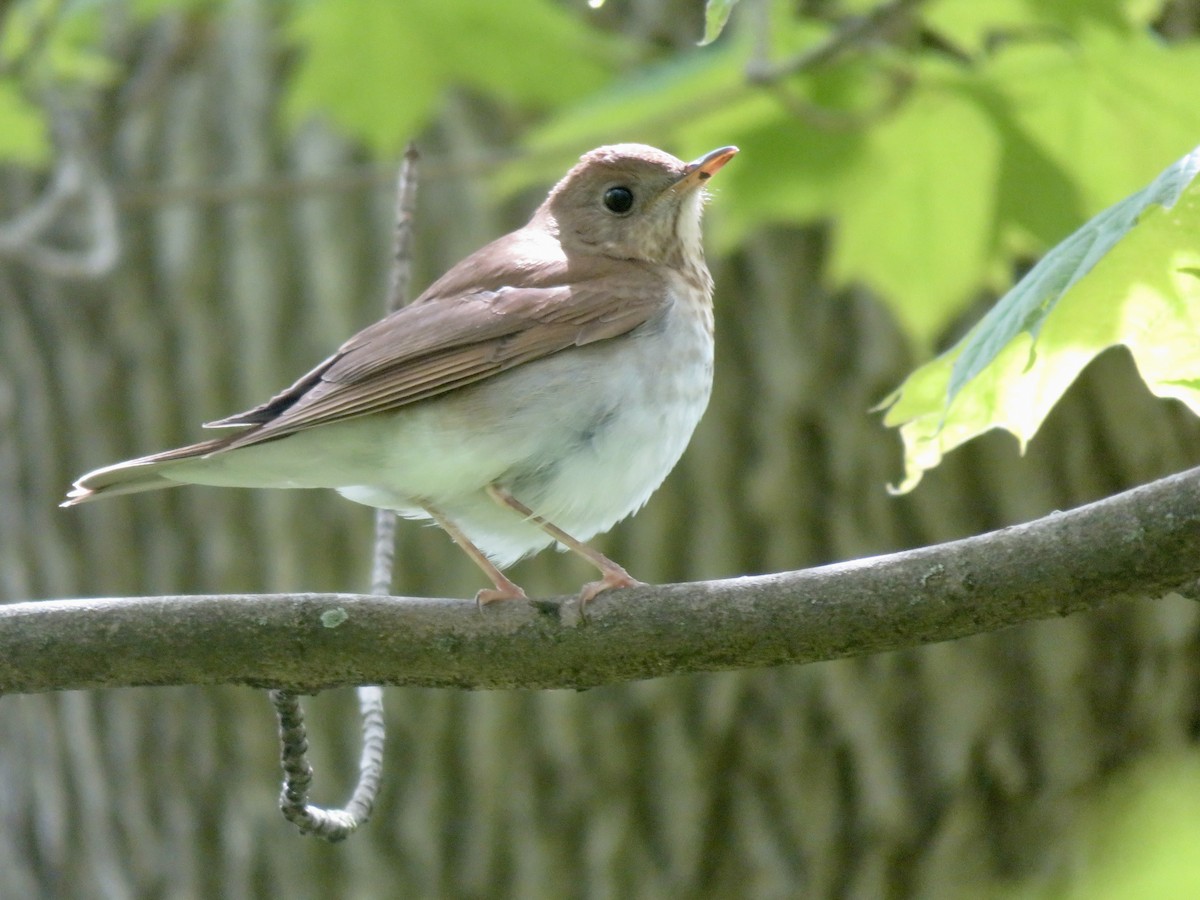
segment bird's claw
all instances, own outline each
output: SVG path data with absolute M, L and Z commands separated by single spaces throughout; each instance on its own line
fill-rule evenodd
M 482 611 L 483 607 L 494 602 L 507 600 L 528 599 L 526 592 L 517 585 L 510 582 L 507 586 L 479 590 L 475 597 L 477 608 Z
M 581 609 L 585 609 L 592 600 L 601 593 L 612 589 L 644 586 L 645 583 L 638 580 L 629 575 L 624 569 L 614 564 L 614 568 L 605 571 L 602 579 L 584 585 L 579 594 L 579 601 Z

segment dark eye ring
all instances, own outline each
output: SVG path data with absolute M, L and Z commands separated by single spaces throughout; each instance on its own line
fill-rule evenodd
M 616 214 L 625 214 L 632 208 L 634 201 L 633 193 L 628 187 L 616 186 L 606 190 L 603 197 L 603 203 L 608 210 Z

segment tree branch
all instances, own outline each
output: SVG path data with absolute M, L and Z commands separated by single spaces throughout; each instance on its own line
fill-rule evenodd
M 574 599 L 503 603 L 478 611 L 472 601 L 335 594 L 187 596 L 29 602 L 0 606 L 0 693 L 146 685 L 235 683 L 305 692 L 363 683 L 471 688 L 578 688 L 671 674 L 802 663 L 922 645 L 1085 610 L 1118 600 L 1156 598 L 1175 592 L 1196 597 L 1200 584 L 1200 469 L 1193 469 L 1074 510 L 976 537 L 911 551 L 784 574 L 621 590 L 596 598 L 581 624 Z
M 62 148 L 56 171 L 48 187 L 37 201 L 10 221 L 0 223 L 0 257 L 17 259 L 55 277 L 97 279 L 111 272 L 119 259 L 120 249 L 116 204 L 111 188 L 85 149 L 86 142 L 79 124 L 64 113 L 56 115 L 58 138 Z M 74 211 L 88 232 L 88 246 L 80 249 L 61 248 L 46 240 L 47 234 Z

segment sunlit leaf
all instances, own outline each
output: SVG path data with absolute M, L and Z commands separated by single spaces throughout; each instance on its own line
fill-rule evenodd
M 1121 32 L 1130 32 L 1145 26 L 1160 14 L 1165 0 L 987 0 L 931 0 L 922 9 L 922 19 L 929 29 L 959 49 L 970 54 L 980 54 L 996 39 L 1037 35 L 1062 37 L 1090 24 Z
M 931 31 L 966 53 L 977 54 L 983 51 L 988 42 L 996 35 L 1031 27 L 1036 21 L 1034 10 L 1023 0 L 991 0 L 987 3 L 981 3 L 976 0 L 933 0 L 924 7 L 922 18 Z
M 1098 215 L 1052 250 L 984 317 L 966 341 L 952 371 L 947 400 L 950 404 L 964 385 L 980 373 L 1016 335 L 1025 330 L 1035 339 L 1060 298 L 1093 269 L 1128 233 L 1152 204 L 1171 208 L 1200 170 L 1200 154 L 1198 150 L 1179 161 L 1148 186 Z
M 929 77 L 895 115 L 873 127 L 865 136 L 865 147 L 837 214 L 831 269 L 837 281 L 865 283 L 879 293 L 919 344 L 929 345 L 982 281 L 991 255 L 1002 145 L 991 117 L 962 89 L 956 74 L 948 72 L 945 78 Z
M 570 148 L 575 154 L 604 142 L 639 141 L 673 147 L 681 152 L 701 152 L 715 137 L 716 145 L 735 143 L 740 132 L 775 125 L 786 128 L 793 123 L 775 95 L 747 84 L 744 72 L 751 45 L 748 36 L 733 35 L 718 45 L 671 55 L 660 62 L 649 63 L 609 83 L 603 90 L 569 106 L 530 131 L 523 144 L 531 150 Z M 810 45 L 828 34 L 828 27 L 806 20 L 784 21 L 771 37 L 784 49 Z M 823 74 L 794 86 L 802 94 L 828 79 Z M 697 142 L 690 148 L 676 146 L 684 140 Z M 520 173 L 509 176 L 515 184 L 521 181 Z
M 658 64 L 645 66 L 628 76 L 613 81 L 603 90 L 563 110 L 530 132 L 525 142 L 531 150 L 573 144 L 585 148 L 597 142 L 647 139 L 652 131 L 661 134 L 677 125 L 688 126 L 695 118 L 719 112 L 735 96 L 748 95 L 743 74 L 744 55 L 738 46 L 730 42 L 719 46 L 675 55 Z
M 5 16 L 0 33 L 0 61 L 20 72 L 26 86 L 52 84 L 56 90 L 68 83 L 90 87 L 111 82 L 118 75 L 119 67 L 107 54 L 102 39 L 106 10 L 95 3 L 73 3 L 30 2 L 16 5 Z
M 290 84 L 286 108 L 292 122 L 312 114 L 324 114 L 379 153 L 391 153 L 429 122 L 446 90 L 465 88 L 511 103 L 517 108 L 561 105 L 601 86 L 617 58 L 613 42 L 562 7 L 547 0 L 527 0 L 518 6 L 470 0 L 339 0 L 315 0 L 295 6 L 285 33 L 302 54 Z
M 1080 34 L 1086 44 L 1028 42 L 1010 47 L 986 65 L 981 81 L 1002 98 L 1011 121 L 1075 182 L 1087 216 L 1105 208 L 1128 193 L 1129 186 L 1149 182 L 1162 167 L 1162 160 L 1183 154 L 1195 144 L 1200 131 L 1200 106 L 1182 86 L 1194 83 L 1200 67 L 1200 43 L 1168 46 L 1143 33 L 1115 36 L 1101 29 Z M 1005 190 L 1020 190 L 1020 184 L 1007 184 Z
M 1083 367 L 1108 346 L 1127 345 L 1149 390 L 1160 396 L 1178 398 L 1200 415 L 1200 206 L 1200 151 L 1199 147 L 1163 172 L 1152 184 L 1094 218 L 1051 251 L 951 350 L 914 372 L 888 400 L 887 424 L 899 427 L 905 444 L 906 475 L 899 489 L 908 490 L 952 448 L 991 428 L 1006 428 L 1024 446 Z
M 1200 106 L 1177 88 L 1200 70 L 1200 46 L 1165 47 L 1139 34 L 1117 35 L 1095 30 L 1084 47 L 1034 43 L 1017 45 L 974 68 L 956 68 L 923 62 L 911 97 L 897 113 L 870 128 L 854 181 L 858 193 L 831 192 L 830 205 L 837 229 L 832 272 L 839 280 L 868 283 L 895 311 L 919 346 L 928 345 L 981 287 L 1001 289 L 1015 254 L 1038 252 L 1089 215 L 1116 201 L 1133 185 L 1153 178 L 1165 156 L 1184 152 L 1200 133 Z
M 711 43 L 717 39 L 723 31 L 731 12 L 738 0 L 707 0 L 705 11 L 705 33 L 698 45 L 703 46 Z

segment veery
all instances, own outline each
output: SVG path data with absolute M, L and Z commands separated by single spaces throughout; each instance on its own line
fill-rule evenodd
M 483 247 L 453 267 L 410 304 L 350 338 L 335 354 L 265 404 L 208 425 L 239 430 L 226 436 L 98 469 L 78 479 L 63 506 L 103 497 L 186 484 L 274 488 L 332 488 L 353 501 L 437 522 L 487 574 L 494 586 L 477 594 L 480 603 L 526 596 L 500 569 L 555 542 L 584 556 L 603 576 L 581 589 L 582 604 L 606 589 L 639 584 L 617 564 L 582 542 L 640 509 L 679 460 L 710 398 L 713 364 L 712 280 L 704 262 L 700 226 L 705 182 L 738 152 L 726 146 L 687 164 L 648 145 L 622 144 L 592 150 L 555 186 L 527 225 Z

